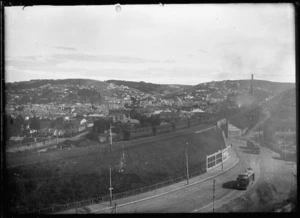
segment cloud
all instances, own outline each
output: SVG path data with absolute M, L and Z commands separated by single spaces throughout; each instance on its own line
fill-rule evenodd
M 59 53 L 57 54 L 48 55 L 40 56 L 42 55 L 32 56 L 27 56 L 11 58 L 6 58 L 6 65 L 9 67 L 13 66 L 17 69 L 23 70 L 27 70 L 38 71 L 38 70 L 49 71 L 62 67 L 62 71 L 66 71 L 72 63 L 76 62 L 75 66 L 79 66 L 79 68 L 84 68 L 88 62 L 95 62 L 88 65 L 91 66 L 99 66 L 99 61 L 100 63 L 133 64 L 156 63 L 160 63 L 164 61 L 156 60 L 146 59 L 134 57 L 130 57 L 110 55 L 84 54 L 86 53 Z
M 59 46 L 55 46 L 56 50 L 57 49 L 68 51 L 77 51 L 77 49 L 72 47 Z
M 196 50 L 199 51 L 203 53 L 207 53 L 207 51 L 203 49 L 200 48 Z
M 67 61 L 79 61 L 98 62 L 107 62 L 126 63 L 148 63 L 146 62 L 153 63 L 158 63 L 161 61 L 157 60 L 145 59 L 134 57 L 129 57 L 113 55 L 104 55 L 90 54 L 80 53 L 76 53 L 74 54 L 58 54 L 52 55 L 52 58 L 56 58 Z

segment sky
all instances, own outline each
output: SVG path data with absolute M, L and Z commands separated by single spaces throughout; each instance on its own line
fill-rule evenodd
M 295 82 L 295 43 L 294 8 L 292 4 L 210 4 L 158 5 L 121 5 L 121 7 L 112 5 L 94 6 L 53 6 L 15 7 L 5 7 L 5 82 L 28 81 L 34 79 L 56 79 L 79 78 L 93 79 L 103 81 L 111 79 L 149 82 L 163 84 L 179 84 L 194 85 L 204 82 L 225 80 L 248 79 L 254 74 L 254 79 L 258 79 L 279 82 Z

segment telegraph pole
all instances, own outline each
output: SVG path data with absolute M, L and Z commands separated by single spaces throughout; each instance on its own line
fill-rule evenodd
M 214 204 L 215 196 L 215 178 L 213 181 L 213 212 L 215 212 Z
M 112 191 L 113 187 L 112 189 L 111 175 L 111 165 L 109 168 L 109 172 L 110 186 L 109 190 L 110 192 L 110 206 L 112 206 Z
M 115 202 L 115 215 L 117 212 L 117 202 Z
M 56 137 L 57 135 L 56 140 L 56 147 L 58 144 L 58 129 L 56 127 Z
M 112 137 L 111 124 L 110 125 L 110 133 L 109 131 L 110 137 L 110 151 L 112 151 Z
M 186 172 L 187 184 L 189 184 L 189 170 L 188 163 L 188 159 L 187 146 L 185 149 L 186 166 Z M 188 143 L 185 144 L 188 146 Z

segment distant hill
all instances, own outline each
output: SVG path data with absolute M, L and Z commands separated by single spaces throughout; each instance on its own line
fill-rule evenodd
M 25 104 L 29 102 L 38 104 L 43 103 L 49 103 L 53 102 L 62 103 L 99 103 L 103 102 L 103 96 L 112 96 L 112 91 L 108 89 L 108 84 L 104 82 L 94 80 L 84 79 L 63 79 L 61 80 L 34 80 L 18 82 L 10 83 L 6 83 L 6 89 L 7 97 L 9 98 L 11 93 L 15 93 L 15 95 L 18 95 L 18 99 L 15 99 L 16 103 L 21 104 Z
M 107 84 L 104 82 L 95 80 L 85 79 L 60 79 L 56 80 L 35 80 L 25 81 L 10 83 L 6 83 L 6 88 L 9 89 L 27 89 L 36 88 L 50 84 L 51 85 L 69 85 L 88 86 L 95 86 L 97 90 L 98 89 L 103 89 L 107 88 Z
M 173 85 L 161 84 L 147 83 L 142 81 L 138 82 L 129 81 L 119 80 L 109 80 L 105 81 L 108 83 L 112 83 L 116 85 L 121 85 L 136 89 L 146 93 L 155 94 L 165 94 L 181 90 L 192 86 L 186 85 Z
M 275 95 L 282 92 L 283 91 L 295 87 L 295 83 L 287 83 L 277 82 L 273 82 L 262 80 L 253 80 L 253 84 L 254 88 L 258 88 L 267 90 L 273 92 L 274 94 Z M 249 88 L 251 84 L 251 80 L 237 80 L 237 83 L 238 81 L 240 85 L 239 88 L 247 89 Z
M 183 87 L 183 90 L 178 90 L 171 93 L 165 95 L 164 97 L 167 98 L 172 98 L 178 95 L 181 95 L 185 93 L 192 93 L 198 90 L 200 90 L 204 88 L 209 89 L 208 87 L 212 86 L 216 87 L 220 89 L 236 89 L 237 91 L 241 91 L 250 90 L 251 82 L 251 80 L 226 80 L 222 81 L 213 81 L 204 83 L 200 83 L 194 86 L 189 86 Z M 267 94 L 265 93 L 273 93 L 273 95 L 276 95 L 280 93 L 285 90 L 295 87 L 295 83 L 289 83 L 273 82 L 262 80 L 254 80 L 253 83 L 254 91 L 254 95 L 255 95 L 260 98 L 262 96 L 266 96 Z
M 103 103 L 104 97 L 111 97 L 123 99 L 129 96 L 137 96 L 146 97 L 150 95 L 156 95 L 165 98 L 175 98 L 179 96 L 183 99 L 189 95 L 197 96 L 197 93 L 202 93 L 202 97 L 208 94 L 213 97 L 213 96 L 218 97 L 227 91 L 232 89 L 247 92 L 250 88 L 251 80 L 237 80 L 215 81 L 205 83 L 201 83 L 195 86 L 185 85 L 176 85 L 147 83 L 142 81 L 138 82 L 118 80 L 114 80 L 100 81 L 88 79 L 61 79 L 57 80 L 34 80 L 10 83 L 6 83 L 6 92 L 9 99 L 11 93 L 13 93 L 16 104 L 37 103 L 49 103 L 53 102 L 62 103 L 75 103 L 79 102 L 84 103 Z M 263 100 L 272 93 L 274 96 L 285 90 L 295 87 L 295 84 L 291 83 L 282 83 L 259 80 L 254 80 L 254 95 L 257 100 Z M 218 90 L 219 94 L 215 91 Z M 245 99 L 243 96 L 241 99 Z

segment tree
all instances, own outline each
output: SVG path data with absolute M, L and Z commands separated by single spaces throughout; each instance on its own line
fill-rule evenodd
M 33 117 L 31 121 L 29 127 L 30 125 L 30 129 L 37 130 L 39 130 L 41 125 L 41 124 L 40 120 L 36 117 Z
M 6 115 L 5 117 L 5 121 L 6 137 L 9 138 L 12 136 L 14 136 L 21 135 L 22 131 L 21 132 L 22 126 L 24 124 L 24 120 L 22 116 L 20 115 L 18 115 L 16 119 L 13 119 L 10 115 Z
M 93 131 L 96 134 L 100 133 L 104 133 L 105 130 L 109 129 L 110 125 L 110 124 L 109 120 L 103 119 L 104 118 L 97 120 L 94 122 Z
M 50 126 L 50 128 L 58 128 L 59 125 L 61 127 L 63 124 L 63 119 L 64 118 L 60 117 L 55 120 L 51 121 Z

